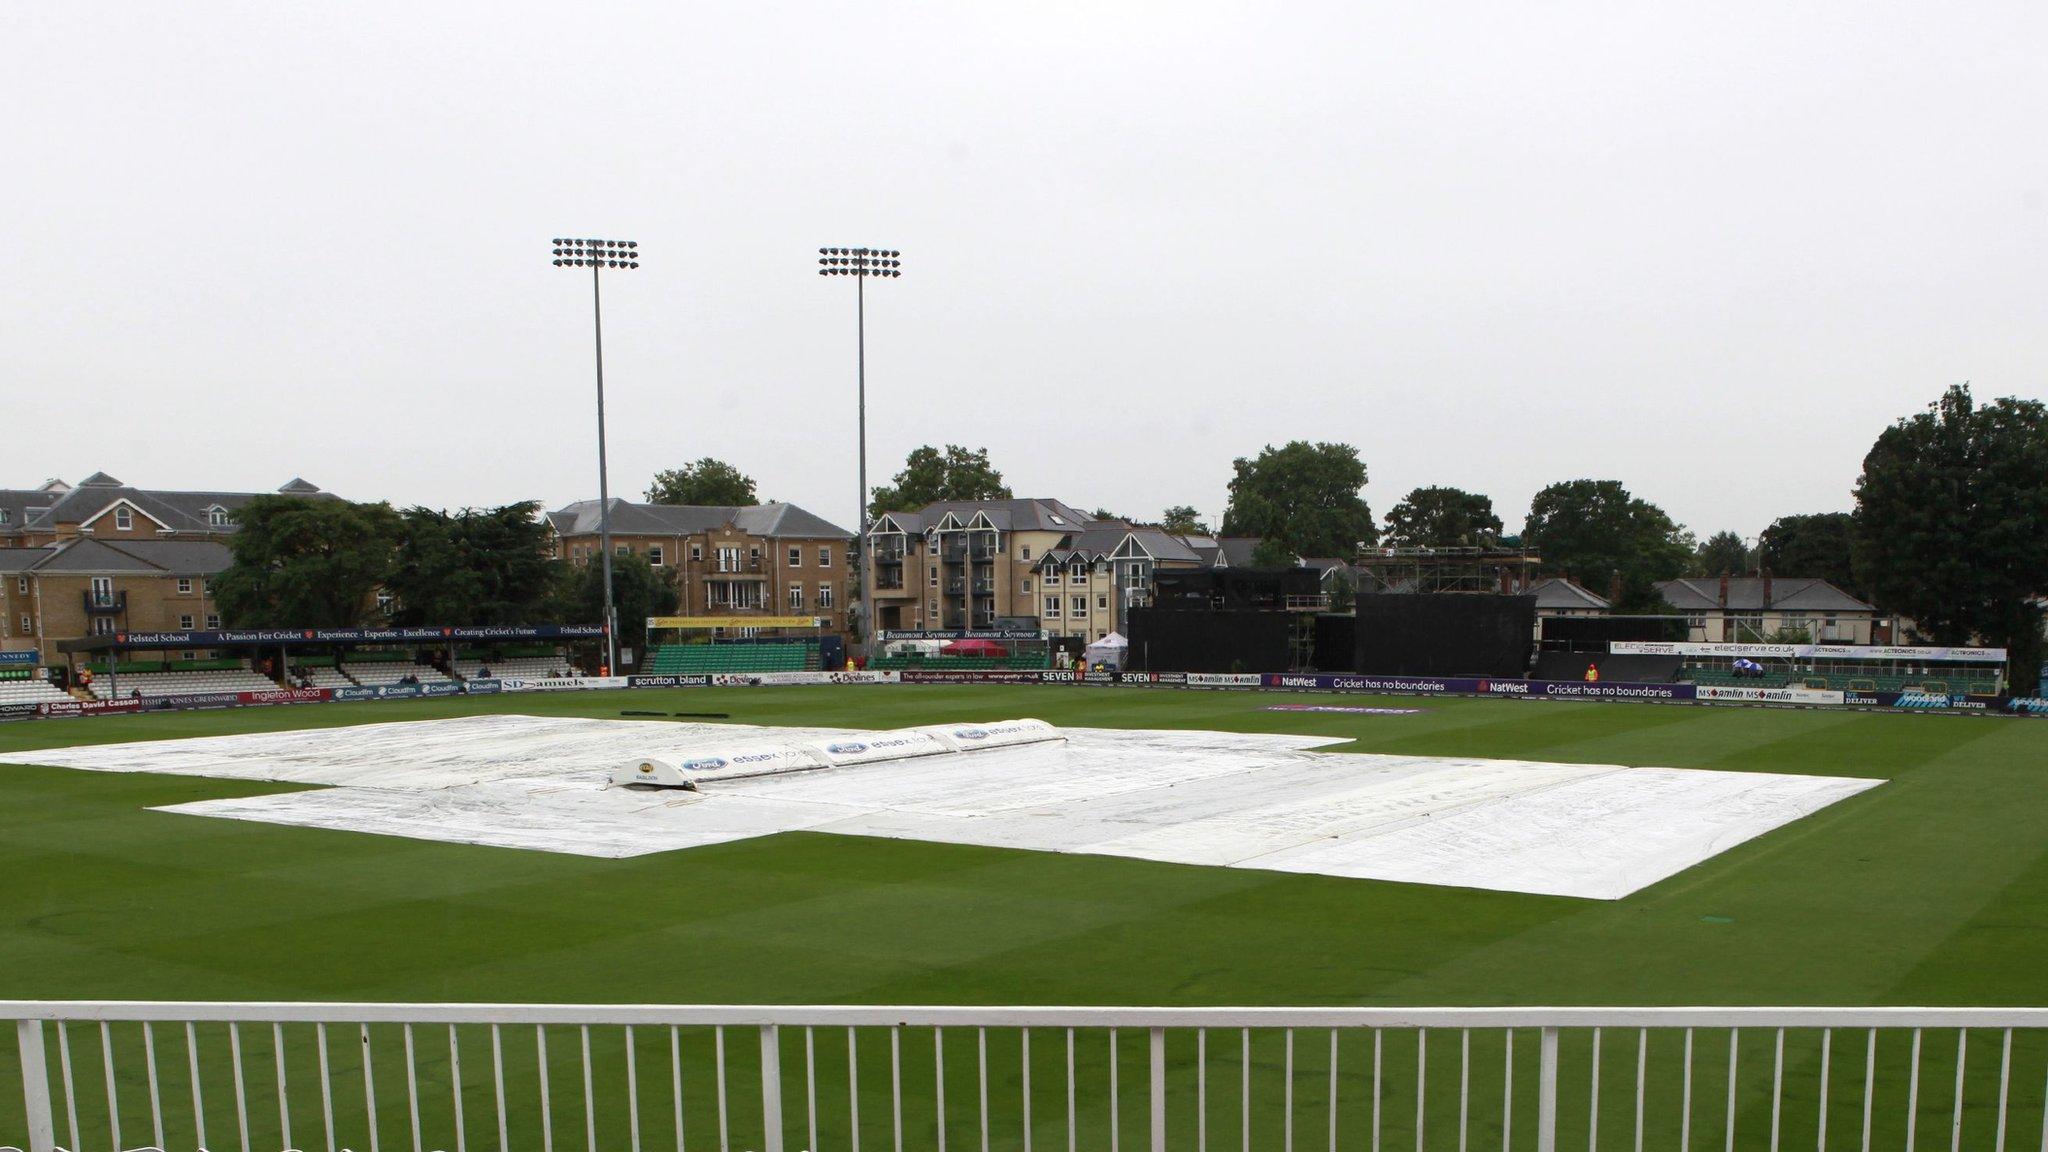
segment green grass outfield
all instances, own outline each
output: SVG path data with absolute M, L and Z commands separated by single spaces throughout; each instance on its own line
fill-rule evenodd
M 150 812 L 149 806 L 282 789 L 278 785 L 0 766 L 0 997 L 585 1001 L 645 1000 L 649 968 L 688 973 L 671 998 L 702 1002 L 1237 1004 L 2048 1004 L 2048 725 L 2026 720 L 1834 711 L 1059 687 L 918 687 L 653 690 L 270 708 L 11 724 L 0 728 L 3 749 L 405 720 L 499 710 L 615 717 L 625 708 L 729 712 L 735 721 L 870 727 L 1031 714 L 1061 725 L 1277 730 L 1345 735 L 1361 750 L 1884 777 L 1886 783 L 1616 902 L 801 833 L 626 860 L 602 860 Z M 1423 707 L 1407 717 L 1267 712 L 1264 705 L 1291 700 Z
M 1350 736 L 1349 749 L 1884 777 L 1888 782 L 1615 903 L 806 833 L 615 861 L 156 813 L 149 806 L 281 789 L 281 785 L 0 766 L 0 998 L 1120 1004 L 2048 1004 L 2048 724 L 2013 719 L 1807 710 L 1051 687 L 691 689 L 285 707 L 0 726 L 0 749 L 417 719 L 494 711 L 617 717 L 623 708 L 730 712 L 733 721 L 871 727 L 1034 714 L 1058 724 L 1276 730 Z M 1686 1099 L 1698 1147 L 1719 1147 L 1727 1033 L 1702 1031 L 1696 1092 L 1679 1094 L 1680 1035 L 1651 1035 L 1646 1146 L 1678 1149 Z M 1813 1147 L 1820 1037 L 1795 1031 L 1786 1050 L 1786 1147 Z M 1635 1037 L 1613 1034 L 1602 1071 L 1601 1147 L 1630 1146 Z M 1429 1147 L 1450 1147 L 1457 1133 L 1460 1036 L 1429 1034 Z M 1740 1146 L 1769 1143 L 1771 1035 L 1743 1033 Z M 1256 1146 L 1283 1146 L 1284 1036 L 1254 1037 Z M 1930 1032 L 1918 1113 L 1923 1141 L 1946 1147 L 1956 1035 Z M 1065 1148 L 1058 1033 L 1044 1029 L 1033 1044 L 1036 1148 Z M 1415 1146 L 1414 1033 L 1388 1035 L 1386 1147 Z M 949 1147 L 977 1147 L 973 1030 L 947 1039 Z M 932 1147 L 935 1099 L 931 1034 L 902 1036 L 910 1146 Z M 886 1035 L 870 1034 L 860 1045 L 863 1147 L 891 1148 Z M 374 1038 L 383 1147 L 409 1146 L 400 1034 L 387 1027 Z M 348 1028 L 331 1038 L 339 1146 L 366 1147 L 358 1046 Z M 575 1029 L 551 1034 L 555 1143 L 583 1147 Z M 759 1148 L 756 1042 L 745 1029 L 731 1037 L 732 1148 Z M 990 1031 L 996 1149 L 1018 1149 L 1019 1036 Z M 1501 1140 L 1498 1033 L 1473 1036 L 1472 1146 Z M 641 1120 L 652 1148 L 671 1140 L 665 1036 L 639 1034 Z M 428 1029 L 420 1070 L 426 1147 L 452 1147 L 446 1039 Z M 1327 1038 L 1299 1041 L 1294 1121 L 1306 1146 L 1322 1146 Z M 507 1033 L 513 1147 L 537 1147 L 532 1030 Z M 280 1147 L 270 1036 L 244 1028 L 256 1147 Z M 822 1148 L 847 1148 L 843 1035 L 818 1035 Z M 108 1147 L 98 1035 L 74 1025 L 83 1147 Z M 238 1114 L 225 1077 L 227 1036 L 202 1028 L 210 1146 L 234 1147 Z M 1238 1043 L 1226 1033 L 1209 1046 L 1212 1139 L 1236 1148 Z M 2014 1132 L 2039 1132 L 2048 1040 L 2023 1034 L 2015 1056 Z M 601 1146 L 625 1148 L 619 1036 L 596 1032 Z M 1366 1149 L 1368 1038 L 1345 1037 L 1342 1146 Z M 289 1037 L 297 1147 L 321 1148 L 311 1034 Z M 1585 1146 L 1587 1036 L 1565 1038 L 1560 1147 Z M 1996 1036 L 1973 1040 L 1966 1146 L 1984 1146 L 1997 1087 Z M 693 1148 L 711 1147 L 710 1034 L 684 1032 Z M 170 1146 L 195 1144 L 180 1032 L 161 1031 Z M 149 1127 L 137 1028 L 117 1025 L 125 1146 Z M 1900 1036 L 1880 1044 L 1879 1144 L 1899 1147 L 1906 1048 Z M 1830 1126 L 1852 1140 L 1858 1120 L 1862 1037 L 1840 1035 Z M 1144 1044 L 1135 1034 L 1119 1049 L 1126 1147 L 1145 1146 Z M 1189 1147 L 1192 1039 L 1171 1040 L 1172 1146 Z M 1520 1036 L 1514 1146 L 1533 1146 L 1535 1038 Z M 782 1049 L 788 1147 L 805 1147 L 800 1041 Z M 1284 701 L 1420 707 L 1414 716 L 1368 716 L 1264 711 Z M 0 1044 L 0 1144 L 21 1130 L 11 1045 Z M 489 1143 L 489 1086 L 477 1072 L 465 1081 L 471 1147 Z M 1111 1122 L 1098 1087 L 1079 1106 L 1083 1148 L 1102 1148 Z M 1100 1034 L 1083 1038 L 1082 1084 L 1100 1086 L 1109 1058 Z M 465 1059 L 479 1061 L 490 1040 L 468 1029 Z

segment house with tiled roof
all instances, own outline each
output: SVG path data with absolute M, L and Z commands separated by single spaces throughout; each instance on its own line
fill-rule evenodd
M 614 553 L 639 556 L 678 584 L 680 616 L 802 616 L 823 618 L 830 632 L 845 633 L 852 574 L 849 553 L 854 534 L 796 505 L 781 502 L 747 506 L 688 506 L 632 502 L 614 497 L 608 506 Z M 585 564 L 601 556 L 602 508 L 597 500 L 584 500 L 546 514 L 558 558 Z
M 81 537 L 112 541 L 219 540 L 235 532 L 235 512 L 262 493 L 137 488 L 100 471 L 73 485 L 53 479 L 34 489 L 0 489 L 0 547 L 38 547 Z M 275 493 L 314 499 L 336 499 L 304 479 L 294 478 L 278 488 Z
M 230 548 L 218 540 L 156 539 L 108 539 L 79 535 L 34 548 L 0 548 L 0 649 L 36 649 L 47 663 L 59 660 L 56 645 L 60 640 L 133 631 L 188 631 L 221 627 L 219 611 L 213 598 L 212 579 L 231 564 Z
M 1672 612 L 1686 616 L 1690 640 L 1701 642 L 1757 642 L 1785 633 L 1804 633 L 1817 643 L 1870 644 L 1879 613 L 1873 606 L 1821 579 L 1763 575 L 1751 577 L 1686 578 L 1661 582 L 1654 586 Z

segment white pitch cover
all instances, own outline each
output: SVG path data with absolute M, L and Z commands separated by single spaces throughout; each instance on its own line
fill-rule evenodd
M 1041 720 L 1027 718 L 985 723 L 963 723 L 925 726 L 914 730 L 928 734 L 948 751 L 963 752 L 1040 743 L 1061 742 L 1066 739 L 1055 727 Z
M 307 790 L 175 804 L 160 811 L 351 832 L 620 858 L 802 830 L 1603 899 L 1620 898 L 1882 782 L 1864 778 L 1316 751 L 1340 738 L 1227 732 L 1067 729 L 1060 740 L 953 753 L 927 731 L 875 733 L 562 717 L 489 716 L 12 752 L 0 760 L 96 771 L 145 772 L 303 783 Z M 616 771 L 645 759 L 680 765 L 712 758 L 729 764 L 695 772 L 697 792 L 612 786 Z M 838 748 L 834 767 L 749 773 L 729 762 L 763 749 Z M 1400 716 L 1363 722 L 1398 726 Z
M 950 750 L 927 732 L 913 729 L 865 733 L 857 732 L 811 742 L 803 746 L 806 750 L 830 766 L 841 767 L 941 754 Z

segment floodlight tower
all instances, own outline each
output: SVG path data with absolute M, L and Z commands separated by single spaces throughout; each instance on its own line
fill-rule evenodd
M 864 248 L 819 248 L 820 276 L 853 276 L 857 285 L 857 380 L 859 497 L 857 507 L 858 530 L 856 548 L 864 558 L 868 521 L 869 492 L 866 477 L 864 344 L 864 284 L 869 277 L 900 278 L 900 251 Z
M 600 527 L 603 579 L 603 604 L 608 676 L 617 674 L 617 620 L 613 600 L 612 548 L 610 529 L 603 376 L 600 272 L 606 269 L 623 270 L 638 268 L 637 241 L 555 238 L 553 242 L 553 263 L 555 267 L 589 268 L 592 274 L 594 330 L 596 353 L 596 403 L 600 492 Z

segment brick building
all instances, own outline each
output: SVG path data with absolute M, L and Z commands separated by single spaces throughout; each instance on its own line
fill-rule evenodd
M 0 650 L 36 649 L 46 663 L 58 663 L 57 641 L 125 631 L 177 631 L 220 627 L 209 581 L 232 561 L 226 541 L 235 532 L 234 513 L 260 494 L 247 492 L 181 491 L 136 488 L 103 473 L 95 473 L 74 486 L 55 479 L 33 489 L 0 489 Z M 317 499 L 336 498 L 296 478 L 277 490 L 281 494 Z
M 611 533 L 615 554 L 639 556 L 677 582 L 680 616 L 811 616 L 825 619 L 827 631 L 845 635 L 852 588 L 848 551 L 854 535 L 793 504 L 775 503 L 752 506 L 688 506 L 636 503 L 614 498 L 610 504 Z M 600 546 L 599 502 L 589 499 L 547 514 L 558 558 L 584 564 L 598 557 Z

